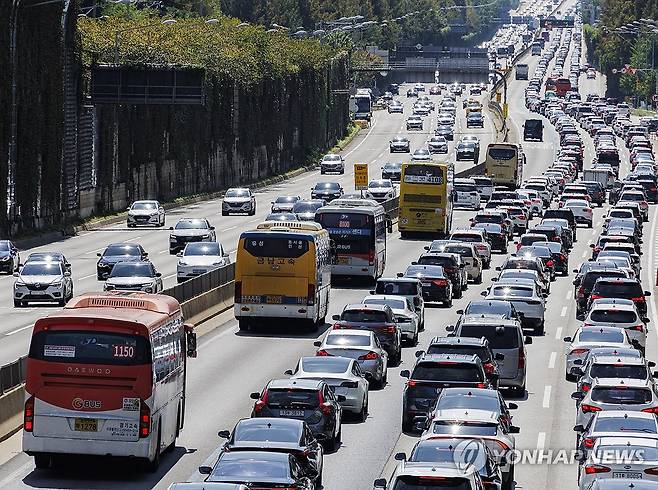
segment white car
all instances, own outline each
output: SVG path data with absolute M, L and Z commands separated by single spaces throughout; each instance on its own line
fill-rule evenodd
M 141 291 L 149 293 L 160 293 L 163 289 L 163 284 L 161 276 L 150 261 L 131 262 L 118 262 L 113 268 L 108 278 L 104 284 L 104 291 L 122 290 L 129 291 Z
M 325 154 L 320 162 L 320 171 L 322 175 L 329 172 L 336 172 L 344 175 L 345 169 L 345 164 L 344 159 L 340 154 Z
M 71 278 L 71 272 L 65 269 L 64 265 L 59 261 L 39 262 L 33 261 L 24 265 L 19 272 L 14 273 L 15 280 L 13 290 L 14 307 L 26 306 L 31 301 L 40 301 L 55 302 L 63 307 L 73 296 L 73 282 Z
M 453 464 L 438 464 L 434 462 L 411 462 L 401 461 L 397 466 L 392 475 L 389 482 L 384 478 L 376 479 L 373 485 L 374 489 L 384 489 L 391 490 L 413 488 L 406 483 L 409 481 L 418 481 L 422 482 L 426 479 L 432 481 L 439 481 L 451 486 L 446 488 L 477 490 L 484 490 L 485 486 L 478 472 L 479 468 L 474 465 L 462 466 Z M 419 488 L 431 488 L 424 485 L 423 487 L 413 484 Z
M 484 268 L 489 268 L 491 261 L 491 246 L 488 241 L 486 231 L 482 229 L 473 227 L 469 229 L 456 229 L 450 236 L 450 240 L 454 240 L 460 242 L 465 242 L 473 244 L 478 254 L 482 259 Z
M 161 227 L 165 225 L 165 209 L 157 200 L 141 200 L 140 201 L 136 201 L 128 208 L 127 221 L 127 225 L 129 228 L 144 225 L 153 225 L 157 227 Z
M 177 265 L 177 281 L 179 283 L 218 268 L 224 267 L 230 264 L 229 254 L 225 252 L 222 245 L 217 242 L 194 242 L 186 245 L 183 251 L 179 252 L 177 256 L 179 259 Z
M 424 162 L 428 162 L 432 161 L 432 156 L 431 152 L 427 149 L 425 148 L 421 148 L 414 151 L 411 158 L 412 161 Z
M 343 409 L 359 416 L 360 420 L 364 421 L 367 417 L 368 411 L 368 397 L 369 383 L 366 379 L 365 374 L 361 369 L 357 360 L 338 356 L 315 356 L 300 358 L 295 368 L 284 373 L 291 376 L 291 379 L 320 379 L 326 382 L 336 395 L 343 395 L 346 400 L 340 403 Z
M 537 216 L 541 217 L 543 213 L 543 201 L 538 192 L 530 189 L 520 189 L 516 191 L 520 199 L 526 201 L 531 216 Z
M 493 191 L 493 184 L 491 178 L 483 176 L 473 176 L 471 179 L 475 182 L 476 188 L 481 196 L 481 200 L 488 201 Z
M 481 197 L 474 180 L 467 178 L 455 178 L 453 188 L 454 196 L 453 203 L 455 207 L 466 207 L 475 210 L 479 210 L 481 206 Z
M 442 251 L 446 253 L 452 253 L 460 255 L 467 271 L 469 279 L 474 281 L 475 284 L 480 284 L 482 281 L 482 275 L 484 266 L 479 254 L 473 243 L 459 242 L 453 243 L 452 241 L 446 245 Z
M 271 213 L 291 213 L 295 203 L 301 200 L 301 196 L 278 196 L 271 204 Z
M 448 143 L 446 139 L 442 136 L 432 136 L 428 141 L 428 148 L 431 153 L 440 153 L 444 154 L 448 153 L 449 148 L 448 147 Z
M 406 125 L 407 131 L 414 129 L 417 130 L 423 130 L 423 120 L 420 116 L 414 115 L 411 116 L 407 118 Z
M 588 201 L 583 199 L 569 199 L 564 202 L 563 207 L 569 209 L 573 212 L 576 223 L 582 223 L 586 224 L 589 228 L 593 228 L 593 211 Z
M 368 191 L 371 195 L 374 200 L 381 203 L 391 199 L 395 198 L 397 194 L 396 188 L 390 179 L 379 179 L 375 180 L 371 180 L 368 185 Z
M 646 348 L 647 327 L 638 313 L 633 301 L 629 300 L 609 298 L 604 298 L 594 300 L 585 320 L 584 326 L 605 326 L 623 328 L 626 332 L 632 344 L 644 352 Z
M 225 194 L 222 203 L 222 216 L 226 216 L 235 213 L 246 213 L 249 215 L 255 215 L 256 209 L 256 199 L 250 189 L 246 188 L 229 188 Z
M 420 326 L 419 316 L 415 311 L 412 300 L 405 296 L 393 295 L 369 295 L 364 298 L 362 303 L 367 305 L 372 304 L 385 304 L 389 306 L 393 312 L 394 316 L 402 337 L 409 345 L 415 346 L 418 341 L 418 337 Z
M 569 344 L 566 349 L 566 359 L 565 378 L 568 380 L 574 380 L 573 368 L 577 366 L 582 367 L 584 359 L 591 348 L 598 347 L 609 347 L 632 348 L 633 345 L 624 329 L 615 327 L 602 327 L 580 326 L 573 336 L 567 336 L 563 338 L 564 342 Z
M 640 435 L 632 436 L 621 433 L 618 435 L 598 438 L 579 472 L 579 490 L 608 490 L 621 489 L 648 490 L 658 488 L 658 439 Z M 603 485 L 607 481 L 611 485 Z
M 652 376 L 649 369 L 648 361 L 641 357 L 634 357 L 618 355 L 595 355 L 588 358 L 584 368 L 585 369 L 575 368 L 575 374 L 579 377 L 577 383 L 577 391 L 582 392 L 587 392 L 595 382 L 605 384 L 605 380 L 611 378 L 637 379 L 646 380 L 650 379 Z
M 526 283 L 524 279 L 516 279 L 514 283 L 508 282 L 502 284 L 494 283 L 488 291 L 482 291 L 481 295 L 488 300 L 506 300 L 511 302 L 517 311 L 522 317 L 522 323 L 524 327 L 531 328 L 536 335 L 542 335 L 544 332 L 545 318 L 545 293 L 540 293 L 539 285 L 534 281 Z

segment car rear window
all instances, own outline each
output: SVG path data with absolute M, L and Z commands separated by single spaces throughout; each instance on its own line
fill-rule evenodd
M 415 380 L 426 381 L 453 382 L 479 382 L 483 381 L 481 374 L 482 374 L 477 365 L 473 364 L 450 361 L 441 361 L 439 362 L 423 362 L 418 364 L 414 369 L 411 378 Z
M 624 417 L 605 417 L 597 419 L 592 430 L 596 432 L 619 432 L 623 433 L 628 432 L 641 432 L 649 434 L 654 434 L 658 433 L 656 421 L 642 418 L 638 418 L 630 416 Z
M 546 237 L 544 236 L 538 236 L 540 237 L 534 236 L 522 236 L 521 239 L 521 245 L 530 245 L 536 242 L 541 241 L 545 241 Z
M 490 348 L 494 350 L 499 349 L 510 349 L 519 347 L 519 337 L 517 328 L 512 326 L 466 325 L 465 325 L 461 327 L 459 335 L 463 337 L 478 338 L 485 337 L 489 342 Z
M 636 404 L 646 404 L 652 400 L 651 391 L 647 388 L 641 388 L 620 386 L 618 387 L 600 387 L 593 387 L 591 397 L 593 401 L 602 403 L 631 405 Z
M 620 310 L 611 309 L 611 310 L 596 309 L 590 313 L 590 320 L 597 322 L 624 323 L 632 323 L 637 321 L 637 316 L 634 311 Z
M 387 316 L 384 311 L 362 310 L 347 310 L 342 313 L 341 318 L 342 321 L 360 323 L 385 323 L 387 320 Z
M 449 257 L 435 256 L 423 256 L 418 259 L 417 263 L 421 265 L 434 265 L 454 267 L 456 265 L 455 260 Z
M 643 379 L 647 379 L 647 368 L 643 365 L 625 365 L 622 363 L 617 364 L 593 364 L 590 370 L 590 376 L 593 378 L 620 378 Z
M 612 297 L 628 299 L 638 297 L 643 297 L 644 295 L 643 291 L 639 283 L 626 283 L 628 282 L 619 283 L 603 282 L 599 281 L 594 287 L 592 293 L 605 297 Z
M 317 407 L 319 404 L 319 395 L 318 391 L 314 390 L 288 389 L 268 389 L 267 394 L 267 404 L 271 407 L 278 407 L 297 406 L 313 408 Z
M 463 409 L 469 409 L 484 410 L 492 412 L 496 412 L 500 411 L 500 400 L 495 397 L 467 396 L 463 394 L 454 394 L 456 395 L 442 396 L 437 403 L 436 410 Z
M 622 343 L 624 340 L 624 336 L 623 331 L 619 330 L 605 329 L 596 329 L 592 330 L 584 330 L 579 333 L 578 340 L 581 342 L 609 342 Z
M 332 334 L 327 337 L 325 344 L 329 346 L 359 347 L 370 346 L 370 336 L 364 335 L 348 335 Z
M 460 255 L 463 257 L 473 257 L 473 253 L 471 248 L 457 245 L 447 245 L 444 250 L 445 252 L 450 253 L 455 253 Z
M 435 434 L 461 435 L 484 436 L 495 436 L 497 433 L 497 424 L 481 423 L 464 423 L 444 421 L 437 421 L 433 423 L 432 432 Z
M 418 292 L 418 287 L 416 283 L 408 282 L 390 282 L 378 281 L 376 287 L 376 294 L 408 295 L 416 295 Z
M 582 285 L 585 290 L 591 290 L 596 282 L 599 278 L 608 277 L 625 277 L 625 275 L 622 271 L 618 270 L 610 270 L 606 271 L 591 271 L 586 273 L 582 281 Z
M 532 289 L 510 286 L 497 286 L 493 288 L 493 296 L 496 297 L 526 298 L 533 298 L 533 293 Z
M 454 490 L 473 490 L 471 484 L 466 478 L 460 477 L 447 477 L 439 479 L 430 476 L 400 475 L 392 486 L 392 490 L 427 490 L 431 489 Z

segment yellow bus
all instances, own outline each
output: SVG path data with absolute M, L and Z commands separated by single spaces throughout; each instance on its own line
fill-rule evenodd
M 454 177 L 454 168 L 452 164 L 415 162 L 402 164 L 402 170 L 400 187 L 398 227 L 403 238 L 412 233 L 427 233 L 439 235 L 448 235 L 451 227 L 453 206 L 452 199 L 452 185 Z
M 255 230 L 243 232 L 239 239 L 236 258 L 234 314 L 239 323 L 240 330 L 247 330 L 256 323 L 271 320 L 301 320 L 314 327 L 323 323 L 328 311 L 331 282 L 332 251 L 329 234 L 319 223 L 310 222 L 269 221 L 259 224 Z
M 513 189 L 520 187 L 523 177 L 523 167 L 525 163 L 525 157 L 521 145 L 514 143 L 490 143 L 487 148 L 485 164 L 485 175 L 491 179 L 494 186 L 504 186 Z

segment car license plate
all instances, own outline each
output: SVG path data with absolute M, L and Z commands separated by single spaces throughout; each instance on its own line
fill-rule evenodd
M 98 426 L 97 419 L 79 418 L 75 418 L 74 423 L 74 430 L 84 432 L 98 432 Z
M 206 270 L 204 269 L 193 269 L 192 273 L 193 272 L 195 274 L 202 274 L 206 272 Z
M 29 293 L 33 296 L 42 296 L 46 294 L 46 292 L 45 291 L 35 290 L 36 291 L 32 291 Z
M 635 479 L 642 479 L 642 473 L 636 472 L 613 472 L 612 474 L 613 478 Z
M 427 282 L 423 281 L 422 283 L 421 281 L 422 286 L 428 287 L 431 286 L 431 282 Z
M 303 417 L 304 415 L 304 410 L 280 410 L 280 416 L 287 417 Z
M 282 304 L 282 297 L 280 296 L 267 296 L 266 299 L 266 303 L 269 304 Z

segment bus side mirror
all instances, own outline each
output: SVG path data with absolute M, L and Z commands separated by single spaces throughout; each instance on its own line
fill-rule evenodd
M 197 337 L 195 331 L 193 333 L 194 325 L 190 324 L 185 324 L 184 327 L 185 331 L 186 349 L 186 353 L 188 357 L 193 358 L 197 358 Z

